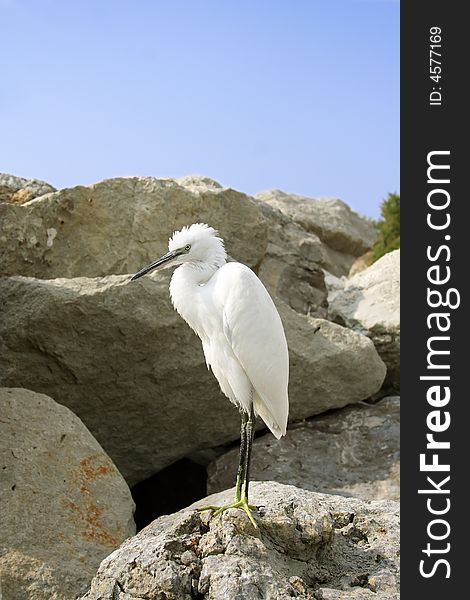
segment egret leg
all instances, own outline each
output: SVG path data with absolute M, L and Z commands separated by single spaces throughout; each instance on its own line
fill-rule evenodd
M 248 500 L 249 474 L 251 459 L 252 445 L 253 447 L 255 417 L 253 405 L 251 405 L 249 414 L 247 419 L 246 428 L 246 448 L 244 456 L 243 482 L 242 487 L 242 496 L 245 496 Z
M 251 406 L 249 413 L 241 410 L 241 434 L 239 464 L 237 474 L 234 502 L 220 507 L 216 506 L 209 506 L 197 509 L 200 511 L 211 510 L 215 517 L 230 508 L 239 508 L 245 511 L 254 527 L 258 528 L 252 515 L 252 511 L 256 511 L 258 507 L 248 504 L 249 471 L 254 433 L 254 423 L 255 419 L 253 406 Z
M 245 467 L 245 457 L 247 450 L 247 433 L 248 415 L 245 410 L 241 409 L 240 411 L 241 417 L 240 450 L 239 453 L 239 463 L 237 471 L 235 501 L 236 502 L 241 500 L 242 491 L 242 487 L 244 479 Z

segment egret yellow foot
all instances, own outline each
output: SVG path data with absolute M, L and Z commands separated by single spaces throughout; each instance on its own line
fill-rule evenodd
M 252 515 L 252 511 L 256 511 L 259 509 L 254 505 L 249 505 L 246 497 L 239 500 L 235 500 L 233 503 L 222 506 L 209 506 L 203 507 L 196 509 L 200 512 L 208 510 L 213 511 L 213 516 L 217 516 L 226 510 L 232 508 L 237 508 L 245 511 L 253 526 L 257 529 L 257 525 Z

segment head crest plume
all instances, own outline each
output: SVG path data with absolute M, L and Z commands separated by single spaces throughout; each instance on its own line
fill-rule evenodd
M 204 239 L 214 238 L 223 244 L 223 240 L 218 235 L 218 231 L 212 227 L 204 223 L 196 223 L 188 226 L 184 226 L 181 230 L 175 231 L 169 239 L 169 249 L 177 248 L 188 242 Z

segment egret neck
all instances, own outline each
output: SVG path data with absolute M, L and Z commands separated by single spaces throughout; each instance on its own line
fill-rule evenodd
M 170 295 L 173 305 L 176 310 L 190 326 L 194 330 L 200 335 L 203 333 L 196 324 L 198 321 L 197 316 L 202 307 L 199 302 L 201 287 L 206 285 L 225 262 L 225 257 L 218 257 L 217 261 L 212 261 L 209 263 L 187 263 L 180 266 L 174 271 L 170 284 Z

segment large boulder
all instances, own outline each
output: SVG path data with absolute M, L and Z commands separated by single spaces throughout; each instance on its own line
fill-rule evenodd
M 319 494 L 271 482 L 255 483 L 251 486 L 251 501 L 264 506 L 257 517 L 258 529 L 254 529 L 242 511 L 230 510 L 213 519 L 208 513 L 197 513 L 194 507 L 206 504 L 223 504 L 232 500 L 233 490 L 217 494 L 173 515 L 160 517 L 104 560 L 91 584 L 91 588 L 81 600 L 128 600 L 135 598 L 178 600 L 190 600 L 197 597 L 203 600 L 283 600 L 294 597 L 306 600 L 399 600 L 399 527 L 398 504 L 392 501 L 372 502 L 365 503 L 357 499 Z
M 189 176 L 176 179 L 159 179 L 151 177 L 134 177 L 109 179 L 90 186 L 82 186 L 55 191 L 45 183 L 37 192 L 41 197 L 21 205 L 0 204 L 2 255 L 1 273 L 5 275 L 20 275 L 49 278 L 86 276 L 90 277 L 133 272 L 166 251 L 168 237 L 176 229 L 193 222 L 205 221 L 218 229 L 225 240 L 230 256 L 254 268 L 270 291 L 298 312 L 325 318 L 327 311 L 327 291 L 323 278 L 322 268 L 338 276 L 347 274 L 356 255 L 357 239 L 364 231 L 368 237 L 369 222 L 361 218 L 340 201 L 296 200 L 283 194 L 302 209 L 293 212 L 280 210 L 269 194 L 260 194 L 256 200 L 234 190 L 225 188 L 208 177 Z M 13 190 L 11 180 L 32 190 L 32 183 L 8 175 L 8 190 Z
M 395 250 L 382 257 L 370 267 L 343 281 L 344 286 L 332 291 L 328 298 L 329 306 L 329 318 L 336 322 L 370 337 L 387 367 L 387 375 L 386 384 L 398 390 L 400 383 L 400 250 Z
M 229 255 L 256 269 L 268 289 L 297 311 L 322 317 L 327 315 L 327 292 L 321 267 L 338 274 L 346 274 L 353 257 L 342 260 L 343 255 L 324 244 L 316 234 L 308 232 L 270 205 L 222 186 L 208 177 L 188 176 L 174 180 L 145 177 L 117 178 L 103 181 L 88 187 L 80 186 L 62 190 L 23 206 L 0 206 L 2 225 L 1 239 L 3 243 L 2 273 L 8 275 L 18 274 L 43 278 L 95 276 L 133 272 L 166 251 L 167 241 L 173 230 L 191 222 L 206 221 L 217 228 L 225 239 Z
M 334 270 L 337 263 L 329 261 L 331 253 L 326 245 L 315 235 L 307 232 L 282 213 L 266 204 L 259 201 L 258 205 L 262 211 L 268 225 L 268 242 L 265 254 L 258 270 L 258 275 L 272 294 L 279 298 L 296 311 L 305 314 L 325 318 L 327 314 L 327 300 L 328 292 L 324 279 L 323 268 Z
M 324 272 L 331 273 L 336 276 L 343 276 L 348 273 L 357 253 L 358 241 L 361 227 L 367 232 L 370 226 L 368 221 L 359 217 L 340 201 L 324 201 L 291 196 L 278 191 L 259 193 L 255 199 L 266 220 L 268 227 L 268 242 L 265 254 L 258 270 L 258 275 L 273 294 L 282 299 L 292 308 L 298 312 L 323 318 L 327 315 L 327 299 L 328 293 L 324 278 Z M 336 213 L 341 212 L 340 218 Z M 344 218 L 347 226 L 345 230 Z
M 236 440 L 239 435 L 239 412 L 222 396 L 215 378 L 207 371 L 199 339 L 171 307 L 168 291 L 168 274 L 158 272 L 132 283 L 127 276 L 43 280 L 20 277 L 0 278 L 0 302 L 3 307 L 0 328 L 0 381 L 3 385 L 26 387 L 58 399 L 78 414 L 112 458 L 129 483 L 134 484 L 190 453 Z M 281 301 L 277 301 L 290 349 L 291 377 L 290 381 L 291 419 L 300 419 L 368 398 L 380 389 L 385 373 L 385 367 L 368 337 L 325 320 L 312 318 L 295 312 Z
M 36 179 L 27 179 L 4 173 L 0 173 L 0 202 L 7 202 L 11 203 L 22 204 L 42 195 L 57 191 L 54 187 L 43 181 Z
M 339 199 L 327 198 L 312 198 L 288 193 L 274 189 L 256 194 L 256 198 L 278 209 L 288 216 L 305 230 L 316 234 L 323 242 L 336 251 L 358 257 L 372 247 L 376 239 L 377 235 L 373 222 L 357 214 L 346 204 Z
M 129 489 L 113 463 L 83 424 L 70 410 L 56 403 L 49 397 L 23 389 L 2 388 L 0 392 L 0 459 L 2 475 L 0 479 L 1 512 L 0 527 L 0 582 L 4 600 L 72 600 L 83 591 L 102 559 L 135 532 L 133 517 L 134 506 Z
M 250 470 L 253 479 L 290 484 L 317 492 L 357 497 L 366 500 L 399 499 L 400 490 L 399 475 L 399 423 L 400 407 L 399 398 L 390 397 L 372 405 L 362 403 L 315 417 L 306 421 L 293 424 L 289 429 L 285 438 L 277 440 L 270 434 L 255 439 Z M 214 493 L 225 489 L 233 484 L 238 462 L 238 448 L 223 454 L 208 466 L 207 493 Z
M 263 257 L 267 242 L 267 226 L 260 210 L 254 201 L 244 194 L 231 189 L 224 188 L 206 178 L 183 178 L 178 184 L 177 180 L 148 177 L 122 177 L 103 181 L 91 186 L 79 186 L 51 193 L 22 205 L 0 204 L 2 259 L 1 273 L 5 275 L 22 275 L 43 278 L 76 277 L 82 276 L 91 277 L 134 272 L 167 251 L 168 236 L 176 229 L 195 222 L 206 222 L 218 229 L 227 242 L 227 249 L 230 254 L 250 266 L 257 266 Z
M 224 187 L 208 177 L 188 176 L 177 179 L 144 177 L 115 178 L 93 184 L 55 191 L 45 183 L 38 193 L 41 197 L 21 205 L 0 204 L 1 240 L 3 246 L 1 274 L 49 278 L 86 276 L 90 277 L 133 272 L 165 251 L 168 238 L 172 231 L 192 222 L 205 221 L 217 228 L 225 239 L 229 255 L 254 268 L 270 291 L 298 312 L 325 318 L 327 311 L 327 290 L 324 282 L 322 268 L 336 275 L 346 275 L 357 253 L 358 237 L 364 233 L 368 241 L 370 223 L 354 213 L 340 201 L 301 199 L 278 192 L 261 193 L 256 200 L 242 193 Z M 27 186 L 31 190 L 34 183 L 5 175 L 5 185 Z M 280 199 L 289 199 L 286 210 Z

